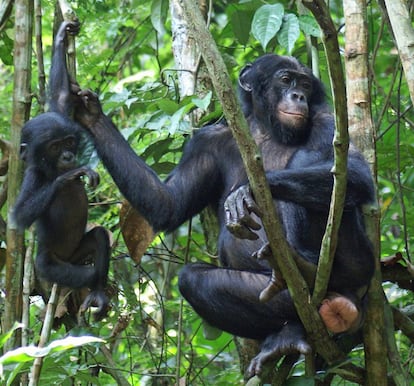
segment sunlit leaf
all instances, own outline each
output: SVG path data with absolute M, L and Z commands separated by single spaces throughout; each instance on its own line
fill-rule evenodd
M 272 38 L 275 37 L 280 28 L 281 27 L 284 13 L 284 7 L 280 4 L 266 4 L 259 8 L 256 12 L 253 18 L 251 31 L 253 35 L 261 44 L 264 50 L 266 50 L 267 45 Z
M 282 27 L 277 36 L 278 42 L 287 50 L 290 55 L 295 44 L 300 35 L 299 22 L 297 17 L 293 14 L 288 14 L 284 16 Z
M 168 12 L 168 7 L 169 3 L 168 0 L 154 0 L 153 2 L 152 0 L 151 15 L 151 22 L 153 26 L 159 34 L 164 35 L 165 33 L 165 27 L 164 29 L 165 22 Z
M 24 327 L 23 326 L 23 324 L 15 322 L 11 329 L 7 332 L 3 334 L 0 335 L 0 347 L 3 347 L 6 342 L 10 339 L 16 329 Z
M 205 98 L 192 98 L 192 102 L 199 108 L 205 110 L 207 110 L 209 105 L 210 105 L 212 96 L 212 92 L 210 91 L 203 97 Z
M 0 364 L 14 363 L 19 362 L 19 363 L 33 360 L 33 358 L 46 356 L 51 351 L 63 351 L 72 348 L 77 347 L 91 343 L 106 342 L 99 338 L 91 336 L 86 336 L 74 337 L 70 336 L 63 339 L 56 340 L 52 342 L 47 346 L 42 348 L 35 346 L 28 346 L 20 347 L 16 349 L 8 351 L 4 355 L 0 357 Z

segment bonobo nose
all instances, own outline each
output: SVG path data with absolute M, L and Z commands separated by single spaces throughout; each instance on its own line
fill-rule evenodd
M 71 152 L 64 152 L 62 155 L 62 161 L 67 162 L 73 162 L 75 158 L 73 153 Z
M 292 98 L 293 99 L 297 101 L 305 101 L 305 95 L 303 93 L 299 92 L 292 92 L 291 96 Z

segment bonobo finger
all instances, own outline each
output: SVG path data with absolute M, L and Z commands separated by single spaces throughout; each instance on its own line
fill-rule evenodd
M 73 20 L 75 21 L 69 21 L 67 22 L 66 31 L 69 35 L 76 35 L 79 33 L 80 29 L 80 22 L 77 20 Z
M 89 181 L 88 185 L 93 189 L 94 189 L 98 186 L 100 181 L 100 177 L 98 173 L 92 170 L 89 170 L 87 174 L 88 179 Z
M 261 260 L 268 259 L 272 256 L 272 252 L 270 246 L 271 245 L 267 242 L 261 246 L 258 250 L 252 253 L 252 257 Z
M 242 196 L 241 199 L 236 200 L 236 205 L 238 217 L 236 220 L 237 220 L 242 224 L 245 226 L 254 230 L 259 230 L 262 226 L 254 220 L 251 216 L 246 204 L 246 196 Z
M 250 188 L 248 188 L 248 192 L 249 194 L 244 197 L 245 204 L 247 208 L 250 213 L 254 213 L 259 217 L 263 216 L 262 215 L 262 213 L 260 209 L 253 198 L 250 192 Z
M 247 370 L 247 376 L 251 377 L 255 375 L 260 375 L 263 369 L 264 365 L 270 362 L 276 362 L 280 356 L 300 353 L 301 354 L 307 354 L 311 352 L 311 348 L 305 339 L 303 327 L 299 325 L 290 325 L 287 322 L 279 332 L 267 336 L 262 344 L 260 352 L 252 360 Z
M 81 90 L 78 94 L 81 98 L 83 102 L 85 107 L 92 113 L 93 113 L 97 114 L 102 112 L 99 100 L 98 95 L 90 90 L 86 89 L 88 90 Z
M 70 89 L 71 93 L 75 95 L 79 95 L 79 93 L 81 90 L 81 89 L 78 83 L 72 79 L 71 80 L 70 85 Z
M 226 223 L 226 227 L 230 232 L 231 233 L 238 238 L 243 239 L 253 240 L 257 240 L 259 237 L 257 234 L 241 224 L 237 223 Z
M 257 234 L 253 232 L 242 224 L 237 220 L 238 214 L 232 214 L 238 211 L 233 209 L 233 203 L 227 200 L 224 205 L 225 209 L 225 223 L 227 228 L 232 234 L 238 238 L 245 239 L 254 240 L 258 239 Z

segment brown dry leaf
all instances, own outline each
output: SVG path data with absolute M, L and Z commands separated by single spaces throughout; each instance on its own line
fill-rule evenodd
M 120 211 L 120 217 L 121 231 L 122 235 L 131 257 L 134 261 L 139 264 L 144 253 L 155 236 L 153 229 L 140 213 L 132 207 L 128 201 L 124 201 Z

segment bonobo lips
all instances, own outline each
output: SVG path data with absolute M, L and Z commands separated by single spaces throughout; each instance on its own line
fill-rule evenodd
M 279 110 L 279 114 L 280 113 L 284 115 L 292 118 L 301 119 L 307 119 L 308 117 L 307 113 L 301 113 L 296 111 L 294 112 L 285 111 Z

